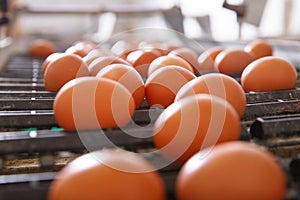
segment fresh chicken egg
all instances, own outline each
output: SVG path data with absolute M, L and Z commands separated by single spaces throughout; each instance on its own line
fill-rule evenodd
M 198 68 L 199 70 L 198 56 L 194 51 L 189 48 L 184 47 L 182 48 L 178 48 L 169 52 L 168 56 L 178 56 L 184 59 L 185 60 L 193 67 L 194 71 L 195 74 L 199 74 Z
M 84 61 L 89 65 L 96 59 L 103 56 L 113 56 L 113 53 L 107 50 L 102 49 L 98 48 L 91 50 L 87 55 L 83 57 L 83 61 Z
M 245 49 L 246 52 L 250 52 L 255 56 L 255 60 L 256 59 L 267 56 L 272 56 L 273 54 L 273 46 L 268 42 L 264 40 L 258 39 L 259 40 L 255 40 L 247 44 L 244 49 Z
M 175 101 L 179 100 L 186 97 L 197 94 L 211 94 L 222 98 L 228 101 L 235 108 L 238 113 L 240 117 L 242 117 L 246 108 L 246 96 L 244 91 L 242 87 L 236 80 L 229 76 L 224 74 L 216 73 L 210 73 L 198 77 L 190 81 L 183 86 L 178 92 L 176 96 Z
M 290 89 L 295 87 L 298 75 L 296 70 L 292 63 L 282 58 L 277 57 L 273 56 L 267 56 L 256 60 L 248 65 L 243 72 L 241 76 L 241 83 L 244 90 L 248 92 L 253 91 L 257 92 L 262 91 L 279 90 Z
M 225 48 L 218 46 L 214 46 L 216 47 L 211 47 L 203 52 L 202 52 L 198 58 L 198 61 L 199 65 L 198 71 L 202 72 L 203 71 L 207 71 L 211 72 L 212 71 L 216 71 L 216 67 L 215 60 L 218 54 L 225 50 L 223 49 Z
M 246 66 L 252 62 L 255 58 L 252 54 L 245 51 L 241 49 L 227 49 L 229 50 L 225 50 L 218 54 L 215 60 L 216 67 L 217 69 L 220 73 L 229 74 L 238 74 L 242 73 Z
M 183 166 L 180 170 L 176 180 L 176 196 L 178 200 L 192 200 L 196 199 L 207 200 L 218 200 L 222 199 L 239 200 L 282 200 L 285 196 L 287 183 L 285 175 L 283 170 L 273 155 L 261 147 L 252 143 L 237 141 L 233 141 L 215 145 L 212 149 L 207 149 L 193 155 Z
M 42 65 L 42 71 L 44 75 L 45 73 L 45 72 L 50 62 L 60 57 L 61 56 L 62 56 L 65 54 L 58 52 L 54 53 L 53 53 L 47 57 L 44 61 Z
M 131 65 L 128 62 L 123 59 L 119 58 L 115 56 L 101 56 L 92 61 L 88 66 L 90 73 L 91 76 L 96 76 L 99 71 L 108 65 L 113 64 L 122 64 Z
M 191 157 L 200 150 L 221 143 L 239 139 L 241 130 L 240 119 L 236 111 L 232 106 L 232 105 L 222 98 L 213 95 L 203 94 L 199 94 L 184 98 L 180 101 L 176 101 L 165 109 L 160 115 L 154 124 L 153 133 L 153 140 L 156 148 L 165 156 L 173 161 L 180 163 L 184 163 Z
M 31 57 L 44 58 L 45 58 L 52 54 L 56 52 L 56 47 L 51 41 L 44 39 L 39 39 L 32 41 L 29 46 L 28 51 L 28 52 Z
M 118 149 L 102 149 L 104 150 L 95 151 L 81 156 L 72 161 L 63 168 L 58 174 L 55 180 L 51 184 L 49 188 L 48 197 L 49 200 L 84 200 L 82 199 L 95 200 L 101 199 L 104 200 L 116 200 L 120 199 L 125 200 L 166 200 L 166 192 L 164 183 L 160 175 L 148 161 L 138 154 Z
M 194 73 L 193 67 L 186 61 L 182 58 L 177 56 L 160 56 L 152 61 L 148 69 L 148 77 L 156 70 L 166 66 L 173 65 L 179 66 L 188 70 Z
M 160 56 L 162 54 L 154 49 L 145 50 L 139 49 L 131 52 L 130 52 L 126 58 L 127 61 L 132 64 L 133 67 L 140 73 L 142 77 L 146 78 L 147 76 L 149 66 L 152 61 Z
M 80 41 L 78 42 L 77 42 L 73 45 L 68 48 L 65 52 L 70 54 L 74 54 L 78 55 L 83 58 L 84 57 L 92 50 L 96 48 L 96 45 L 90 42 L 86 41 Z
M 101 70 L 99 72 L 96 77 L 99 78 L 106 78 L 111 79 L 117 81 L 125 86 L 133 96 L 133 97 L 135 101 L 136 108 L 140 107 L 144 99 L 145 95 L 145 91 L 144 82 L 142 78 L 138 72 L 131 66 L 130 66 L 123 64 L 112 64 L 105 67 Z
M 55 98 L 53 107 L 55 119 L 60 127 L 67 131 L 106 128 L 114 128 L 126 126 L 131 120 L 135 110 L 135 103 L 131 93 L 119 82 L 107 78 L 85 77 L 81 77 L 72 80 L 67 83 L 60 89 Z
M 46 70 L 45 69 L 44 78 L 44 86 L 45 90 L 50 91 L 56 92 L 65 84 L 69 81 L 75 78 L 85 76 L 89 76 L 89 72 L 87 64 L 84 62 L 80 56 L 74 54 L 70 54 L 62 53 L 62 54 L 56 57 L 50 62 L 49 63 Z
M 146 81 L 145 86 L 145 93 L 147 102 L 151 106 L 155 106 L 159 105 L 163 107 L 167 107 L 173 102 L 178 91 L 181 87 L 189 81 L 196 77 L 192 72 L 184 68 L 174 65 L 166 66 L 162 68 L 158 69 L 151 74 Z

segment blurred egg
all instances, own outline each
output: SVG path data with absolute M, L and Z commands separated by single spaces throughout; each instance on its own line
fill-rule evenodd
M 104 56 L 113 56 L 113 53 L 107 50 L 105 50 L 97 48 L 98 49 L 94 49 L 90 51 L 87 55 L 83 57 L 83 61 L 85 61 L 89 66 L 93 60 L 94 61 L 97 58 Z
M 134 68 L 140 73 L 142 77 L 146 78 L 147 76 L 149 66 L 152 61 L 162 55 L 161 54 L 161 53 L 155 50 L 146 50 L 138 49 L 140 50 L 135 50 L 129 53 L 126 59 L 129 63 L 131 63 Z
M 92 76 L 96 76 L 99 71 L 105 67 L 111 64 L 124 64 L 131 65 L 128 62 L 122 59 L 115 56 L 102 56 L 97 58 L 90 63 L 88 67 L 90 72 L 91 77 Z
M 45 73 L 45 72 L 50 62 L 58 58 L 60 58 L 58 57 L 65 55 L 62 53 L 60 53 L 56 52 L 58 53 L 53 53 L 47 57 L 44 61 L 42 65 L 42 71 L 44 75 Z
M 179 89 L 185 84 L 196 77 L 193 73 L 186 69 L 178 66 L 170 65 L 172 66 L 166 66 L 155 71 L 150 75 L 146 81 L 145 86 L 145 93 L 147 102 L 151 106 L 155 106 L 159 105 L 163 107 L 166 107 L 173 103 L 176 95 Z
M 145 92 L 144 83 L 142 78 L 138 72 L 131 66 L 130 66 L 123 64 L 112 64 L 105 67 L 101 70 L 99 72 L 96 77 L 99 78 L 106 78 L 111 79 L 117 81 L 125 86 L 133 96 L 133 97 L 135 101 L 136 109 L 140 106 L 143 101 L 145 96 Z
M 249 64 L 254 60 L 254 56 L 252 54 L 240 49 L 229 49 L 223 51 L 218 54 L 215 60 L 217 70 L 221 73 L 228 74 L 237 74 L 242 73 L 242 72 L 248 64 Z
M 214 95 L 202 94 L 198 94 L 183 99 L 179 101 L 176 101 L 165 109 L 159 116 L 154 125 L 153 134 L 154 144 L 159 151 L 168 158 L 179 163 L 185 163 L 187 160 L 201 149 L 220 143 L 239 139 L 241 130 L 240 125 L 240 119 L 234 108 L 225 100 Z
M 204 94 L 202 93 L 211 94 L 220 97 L 228 101 L 235 109 L 238 113 L 241 118 L 244 113 L 246 106 L 246 98 L 245 93 L 242 87 L 236 80 L 229 76 L 224 74 L 216 73 L 210 73 L 198 77 L 190 81 L 183 86 L 178 92 L 176 96 L 175 101 L 179 100 L 186 97 L 197 94 Z
M 72 161 L 63 168 L 58 174 L 56 179 L 51 184 L 48 194 L 48 200 L 81 200 L 85 199 L 90 200 L 120 200 L 162 200 L 166 199 L 166 193 L 164 183 L 158 172 L 154 168 L 148 161 L 138 154 L 118 149 L 102 149 L 104 150 L 95 151 L 81 156 Z
M 66 83 L 71 80 L 78 77 L 87 76 L 89 75 L 87 64 L 78 56 L 79 55 L 62 53 L 62 54 L 56 57 L 51 61 L 50 61 L 44 74 L 44 84 L 45 90 L 56 92 L 57 91 Z
M 32 41 L 29 46 L 28 51 L 28 52 L 31 57 L 44 58 L 45 58 L 53 53 L 57 52 L 56 51 L 56 48 L 54 44 L 48 40 L 44 39 L 39 39 Z
M 196 53 L 192 50 L 190 48 L 182 47 L 183 48 L 178 48 L 169 52 L 168 56 L 177 56 L 183 58 L 185 60 L 193 67 L 194 71 L 195 74 L 199 74 L 198 68 L 199 69 L 198 57 Z
M 273 54 L 273 48 L 271 44 L 266 41 L 262 40 L 254 40 L 246 45 L 244 49 L 245 49 L 246 52 L 250 52 L 255 56 L 255 60 L 256 59 L 267 56 L 272 56 Z
M 218 54 L 224 50 L 224 48 L 222 47 L 216 46 L 208 49 L 199 55 L 198 60 L 199 65 L 198 71 L 216 71 L 216 69 L 215 60 Z
M 257 92 L 261 91 L 278 90 L 290 89 L 295 87 L 297 79 L 297 72 L 294 66 L 288 61 L 282 58 L 271 56 L 267 56 L 256 60 L 248 65 L 243 72 L 241 76 L 241 82 L 242 86 L 246 92 L 254 91 Z
M 173 65 L 179 66 L 188 70 L 194 73 L 193 67 L 186 61 L 182 58 L 177 56 L 160 56 L 152 61 L 148 69 L 148 77 L 156 70 L 166 66 Z
M 273 155 L 260 147 L 252 143 L 236 141 L 216 145 L 213 149 L 206 151 L 201 151 L 189 159 L 182 167 L 177 177 L 176 184 L 176 195 L 178 200 L 195 199 L 208 200 L 218 200 L 222 199 L 239 200 L 280 200 L 284 199 L 287 185 L 285 175 L 283 170 Z
M 125 40 L 118 40 L 111 48 L 111 50 L 114 54 L 119 56 L 120 58 L 125 59 L 129 53 L 133 50 L 139 49 L 138 48 L 138 43 L 133 41 Z
M 84 57 L 92 50 L 96 48 L 96 45 L 90 42 L 84 41 L 81 41 L 77 42 L 66 50 L 65 52 L 70 54 L 74 54 L 78 55 L 83 58 Z
M 63 86 L 57 94 L 55 98 L 53 107 L 55 119 L 60 127 L 67 131 L 90 129 L 111 128 L 121 127 L 127 125 L 131 120 L 135 110 L 135 105 L 134 100 L 131 94 L 122 84 L 110 79 L 91 77 L 80 77 L 72 80 Z

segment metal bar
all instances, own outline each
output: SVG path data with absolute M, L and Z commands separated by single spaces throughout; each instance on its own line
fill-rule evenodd
M 24 90 L 26 91 L 18 90 L 0 90 L 0 99 L 4 99 L 11 98 L 11 99 L 16 98 L 49 98 L 47 99 L 55 98 L 56 94 L 55 92 L 42 91 L 40 90 L 36 91 Z
M 300 112 L 300 100 L 289 100 L 291 101 L 273 102 L 269 102 L 253 104 L 247 104 L 245 112 L 243 117 L 242 118 L 243 121 L 248 121 L 256 119 L 257 117 L 270 116 L 286 114 L 295 114 Z
M 260 92 L 256 92 L 246 93 L 246 97 L 248 105 L 249 104 L 251 104 L 270 101 L 285 100 L 300 99 L 300 88 L 295 88 L 297 89 L 284 90 L 272 91 Z
M 0 90 L 44 90 L 44 85 L 39 83 L 28 83 L 24 84 L 12 83 L 0 83 Z
M 51 110 L 53 107 L 53 103 L 54 99 L 42 99 L 33 97 L 29 99 L 14 98 L 16 99 L 0 99 L 0 111 L 17 110 Z
M 286 138 L 291 137 L 300 136 L 300 114 L 296 114 L 294 115 L 288 115 L 272 117 L 261 117 L 256 119 L 253 123 L 250 128 L 250 134 L 254 137 L 262 139 L 282 138 Z

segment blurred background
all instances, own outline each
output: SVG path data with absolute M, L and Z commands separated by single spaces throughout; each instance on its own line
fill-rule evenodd
M 139 27 L 171 28 L 183 33 L 189 38 L 213 40 L 219 41 L 244 40 L 250 40 L 256 38 L 272 38 L 292 40 L 297 40 L 300 34 L 300 15 L 300 1 L 296 0 L 194 0 L 83 0 L 8 0 L 9 6 L 9 11 L 7 15 L 10 19 L 10 23 L 9 30 L 2 27 L 1 34 L 1 40 L 8 35 L 14 38 L 24 38 L 22 37 L 45 35 L 54 39 L 63 36 L 67 39 L 83 37 L 100 42 L 105 40 L 115 33 Z

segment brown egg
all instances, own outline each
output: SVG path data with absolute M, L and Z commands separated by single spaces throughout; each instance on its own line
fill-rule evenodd
M 183 165 L 177 177 L 176 184 L 176 199 L 181 200 L 201 199 L 218 200 L 222 199 L 231 200 L 280 200 L 284 199 L 287 189 L 287 182 L 284 171 L 273 155 L 261 147 L 252 143 L 237 141 L 233 141 L 215 145 L 212 149 L 203 150 L 196 154 Z
M 42 39 L 39 39 L 32 41 L 29 46 L 28 51 L 28 52 L 31 57 L 44 58 L 45 58 L 53 53 L 57 52 L 56 51 L 56 48 L 54 44 L 48 40 Z
M 214 95 L 202 94 L 197 95 L 194 95 L 175 102 L 170 105 L 163 111 L 155 122 L 153 132 L 153 138 L 155 146 L 168 158 L 173 161 L 177 161 L 179 163 L 183 163 L 200 150 L 220 143 L 240 139 L 240 119 L 234 108 L 225 100 Z
M 84 62 L 80 56 L 74 54 L 70 54 L 62 53 L 62 54 L 52 60 L 48 65 L 46 70 L 44 74 L 44 84 L 45 90 L 56 92 L 59 91 L 62 86 L 71 80 L 77 78 L 77 77 L 88 76 L 89 74 L 88 68 L 86 63 Z
M 255 60 L 256 59 L 267 56 L 272 56 L 273 54 L 273 49 L 272 45 L 268 42 L 264 40 L 254 40 L 254 41 L 246 45 L 244 49 L 245 49 L 246 52 L 250 52 L 255 56 Z
M 163 107 L 167 107 L 173 102 L 178 91 L 181 87 L 189 81 L 196 77 L 192 72 L 184 68 L 178 66 L 170 65 L 171 66 L 166 66 L 155 71 L 150 75 L 146 81 L 145 86 L 146 100 L 150 106 L 155 106 L 159 105 Z
M 113 56 L 113 53 L 107 50 L 96 48 L 98 49 L 94 49 L 90 51 L 87 55 L 83 57 L 83 61 L 85 61 L 89 66 L 93 60 L 94 61 L 97 58 L 104 56 Z
M 256 60 L 247 66 L 243 72 L 241 76 L 241 83 L 244 90 L 248 92 L 253 91 L 264 91 L 277 90 L 290 89 L 295 87 L 297 79 L 298 74 L 294 66 L 288 61 L 282 58 L 271 56 L 267 56 Z
M 114 128 L 126 126 L 131 120 L 135 110 L 135 104 L 131 93 L 121 84 L 113 80 L 104 78 L 88 77 L 80 77 L 67 82 L 59 91 L 56 96 L 53 107 L 55 119 L 60 127 L 67 131 L 93 129 Z
M 217 70 L 221 73 L 228 74 L 238 74 L 242 73 L 246 66 L 252 62 L 255 58 L 252 54 L 240 49 L 227 49 L 229 50 L 225 50 L 218 54 L 215 60 Z
M 42 65 L 42 71 L 44 75 L 45 73 L 45 72 L 50 62 L 58 58 L 59 57 L 65 55 L 62 53 L 54 53 L 50 55 L 44 60 L 44 61 Z
M 92 76 L 96 76 L 99 71 L 105 67 L 111 64 L 122 64 L 131 65 L 128 62 L 122 59 L 115 56 L 101 56 L 92 61 L 88 67 L 90 72 L 91 77 Z
M 223 51 L 225 49 L 222 47 L 215 46 L 217 47 L 212 47 L 208 49 L 202 53 L 201 54 L 198 58 L 198 61 L 199 65 L 198 71 L 202 72 L 203 71 L 216 71 L 216 68 L 215 59 L 219 53 Z
M 210 73 L 198 77 L 190 81 L 181 88 L 178 92 L 176 96 L 175 101 L 188 97 L 192 95 L 201 94 L 211 94 L 222 98 L 228 101 L 235 109 L 238 113 L 240 117 L 242 117 L 246 108 L 246 96 L 244 91 L 242 87 L 236 80 L 229 76 L 224 74 L 218 73 Z
M 125 86 L 129 91 L 132 95 L 135 101 L 136 108 L 140 107 L 143 101 L 145 96 L 145 92 L 144 83 L 142 78 L 138 72 L 131 66 L 123 64 L 112 64 L 105 67 L 101 70 L 98 73 L 96 77 L 99 78 L 106 78 L 111 79 L 117 81 Z
M 155 49 L 151 49 L 145 50 L 140 49 L 138 50 L 134 50 L 128 54 L 128 55 L 126 59 L 129 63 L 131 63 L 134 68 L 140 73 L 142 77 L 146 78 L 147 76 L 149 66 L 152 61 L 162 55 L 161 54 L 161 53 Z
M 148 77 L 156 70 L 166 66 L 173 65 L 175 65 L 186 69 L 194 73 L 193 67 L 186 61 L 182 58 L 177 56 L 160 56 L 152 61 L 148 69 Z
M 199 74 L 198 68 L 199 70 L 199 66 L 200 68 L 198 61 L 198 56 L 194 51 L 189 48 L 185 48 L 185 47 L 183 48 L 178 48 L 174 50 L 173 50 L 167 55 L 170 56 L 177 56 L 183 58 L 185 60 L 193 67 L 194 71 L 195 74 Z

